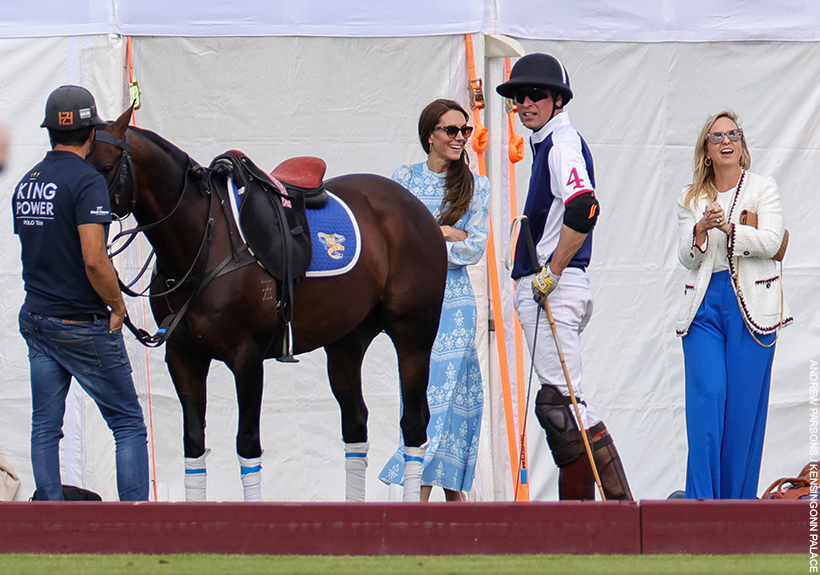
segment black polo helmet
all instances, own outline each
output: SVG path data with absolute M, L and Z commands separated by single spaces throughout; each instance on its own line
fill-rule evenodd
M 70 85 L 65 85 L 57 88 L 48 97 L 45 110 L 45 117 L 40 127 L 63 131 L 68 131 L 107 124 L 98 115 L 94 98 L 88 90 L 80 86 Z
M 508 98 L 514 98 L 517 91 L 522 88 L 537 88 L 554 90 L 563 96 L 563 105 L 567 104 L 573 95 L 570 85 L 569 76 L 566 69 L 558 59 L 551 55 L 540 53 L 534 53 L 523 56 L 516 62 L 511 71 L 509 80 L 497 86 L 496 91 L 502 96 Z

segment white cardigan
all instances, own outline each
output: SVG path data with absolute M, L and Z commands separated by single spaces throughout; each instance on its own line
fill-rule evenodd
M 774 333 L 781 323 L 784 327 L 794 320 L 782 295 L 780 268 L 772 258 L 780 248 L 784 233 L 782 210 L 776 182 L 773 178 L 745 172 L 740 189 L 728 211 L 728 220 L 732 228 L 726 243 L 733 287 L 740 303 L 740 308 L 747 325 L 760 334 Z M 680 237 L 677 256 L 689 273 L 685 283 L 676 329 L 678 336 L 686 335 L 708 288 L 717 254 L 715 235 L 725 233 L 717 228 L 708 231 L 705 248 L 695 244 L 694 226 L 701 218 L 708 201 L 702 198 L 688 208 L 683 205 L 688 185 L 682 192 L 677 205 Z M 743 209 L 758 215 L 758 228 L 738 223 Z

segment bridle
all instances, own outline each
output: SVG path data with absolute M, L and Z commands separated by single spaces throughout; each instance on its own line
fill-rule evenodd
M 102 131 L 96 131 L 95 140 L 112 145 L 121 151 L 119 164 L 110 179 L 107 178 L 109 196 L 113 197 L 115 205 L 119 204 L 126 187 L 130 182 L 131 194 L 131 205 L 132 211 L 136 205 L 137 191 L 130 146 L 127 133 L 122 140 Z M 126 250 L 140 232 L 145 232 L 158 226 L 165 222 L 177 212 L 187 192 L 191 172 L 202 168 L 189 157 L 189 164 L 185 170 L 183 186 L 178 198 L 172 210 L 160 219 L 145 225 L 140 225 L 120 232 L 109 242 L 108 250 L 110 259 Z M 192 276 L 198 260 L 204 255 L 200 272 L 197 283 L 194 289 L 194 295 L 201 291 L 200 285 L 207 265 L 211 242 L 213 235 L 214 219 L 212 213 L 213 196 L 207 184 L 203 193 L 209 197 L 208 217 L 200 246 L 189 268 L 180 279 L 164 291 L 152 294 L 147 297 L 158 297 L 165 296 L 182 288 Z M 134 326 L 126 314 L 126 325 L 144 345 L 153 347 L 163 344 L 172 331 L 165 325 L 154 335 Z M 127 286 L 118 278 L 121 291 L 132 298 L 144 296 L 150 285 L 143 292 L 134 292 L 131 288 L 143 276 L 155 255 L 153 248 L 137 276 Z M 110 249 L 122 237 L 128 238 L 123 245 L 115 250 Z M 184 306 L 186 310 L 194 296 Z M 174 327 L 183 314 L 171 314 L 179 316 Z
M 120 162 L 108 183 L 109 195 L 114 197 L 115 204 L 119 204 L 121 200 L 120 195 L 125 189 L 126 183 L 130 182 L 132 198 L 131 203 L 132 212 L 136 204 L 137 191 L 133 166 L 130 153 L 131 149 L 126 131 L 125 139 L 121 140 L 105 132 L 97 131 L 95 139 L 102 142 L 107 143 L 121 150 Z M 158 220 L 145 225 L 140 225 L 120 232 L 109 242 L 108 249 L 110 259 L 120 254 L 131 244 L 140 232 L 144 232 L 159 226 L 173 216 L 179 208 L 186 194 L 188 186 L 190 172 L 203 169 L 188 156 L 189 164 L 185 171 L 183 187 L 175 205 L 169 213 Z M 126 286 L 122 285 L 122 291 L 132 297 L 141 297 L 144 293 L 135 293 L 130 289 L 146 271 L 155 253 L 153 249 L 141 270 L 133 281 Z M 213 218 L 209 206 L 209 216 L 205 233 L 195 260 L 201 255 L 204 245 L 209 242 L 213 225 Z M 122 237 L 128 238 L 122 246 L 112 251 L 111 247 Z M 162 296 L 175 291 L 182 282 L 181 280 L 177 285 L 166 291 L 153 295 Z M 211 196 L 209 187 L 206 185 L 203 195 Z M 189 277 L 194 265 L 184 275 L 184 280 Z
M 133 210 L 136 203 L 136 190 L 133 165 L 131 158 L 131 148 L 128 142 L 128 136 L 126 131 L 125 139 L 121 140 L 107 133 L 97 129 L 95 132 L 95 140 L 113 145 L 121 151 L 119 164 L 108 182 L 109 196 L 113 196 L 115 205 L 119 205 L 121 199 L 121 195 L 125 190 L 126 184 L 130 182 L 131 192 L 131 206 Z
M 125 324 L 140 342 L 149 347 L 158 347 L 166 341 L 200 293 L 216 278 L 227 273 L 256 261 L 254 257 L 238 258 L 246 246 L 234 251 L 213 270 L 206 272 L 214 230 L 213 202 L 214 198 L 209 173 L 188 156 L 188 165 L 185 169 L 183 187 L 173 208 L 169 213 L 156 221 L 119 232 L 109 243 L 109 258 L 113 257 L 122 252 L 131 244 L 140 232 L 145 232 L 166 222 L 180 207 L 188 189 L 192 174 L 201 178 L 204 183 L 200 192 L 209 199 L 208 216 L 200 245 L 187 271 L 177 280 L 166 280 L 167 289 L 146 297 L 157 297 L 166 296 L 183 288 L 191 286 L 192 292 L 180 309 L 166 317 L 154 336 L 134 325 L 126 313 Z M 123 141 L 107 133 L 97 131 L 95 139 L 114 146 L 121 151 L 119 164 L 108 184 L 109 195 L 113 197 L 116 205 L 121 201 L 120 194 L 124 192 L 126 186 L 130 181 L 132 197 L 132 211 L 136 203 L 136 186 L 130 146 L 125 135 Z M 150 285 L 142 292 L 134 292 L 131 288 L 147 270 L 155 254 L 154 249 L 137 275 L 127 286 L 118 278 L 121 291 L 131 297 L 144 297 Z M 113 252 L 110 247 L 119 239 L 128 236 L 124 244 Z M 198 274 L 192 275 L 200 258 L 202 262 Z

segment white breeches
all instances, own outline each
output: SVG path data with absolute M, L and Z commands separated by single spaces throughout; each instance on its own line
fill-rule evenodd
M 580 336 L 592 315 L 593 305 L 588 276 L 584 271 L 577 268 L 566 268 L 556 288 L 549 296 L 549 303 L 555 322 L 559 340 L 576 399 L 580 402 L 585 400 L 582 384 L 582 369 Z M 532 275 L 517 279 L 514 296 L 514 305 L 525 336 L 528 348 L 532 358 L 536 321 L 538 317 L 538 330 L 534 360 L 534 368 L 540 383 L 547 383 L 556 387 L 566 396 L 570 395 L 546 311 L 541 310 L 539 319 L 538 313 L 541 308 L 532 298 Z M 585 427 L 589 428 L 601 421 L 591 406 L 579 404 Z

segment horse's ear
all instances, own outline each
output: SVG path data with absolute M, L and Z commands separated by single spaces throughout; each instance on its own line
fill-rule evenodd
M 130 122 L 134 107 L 132 105 L 120 115 L 116 121 L 112 123 L 110 133 L 120 139 L 124 139 L 127 128 Z

